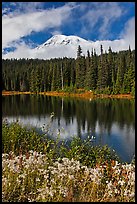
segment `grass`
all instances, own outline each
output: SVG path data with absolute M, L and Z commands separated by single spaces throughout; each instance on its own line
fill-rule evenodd
M 71 141 L 67 143 L 63 140 L 61 141 L 58 134 L 56 140 L 50 139 L 48 136 L 48 129 L 46 135 L 45 133 L 41 134 L 37 132 L 34 128 L 22 127 L 18 122 L 14 122 L 9 124 L 5 121 L 3 121 L 2 128 L 2 152 L 5 153 L 14 152 L 15 155 L 24 154 L 31 150 L 33 151 L 42 152 L 42 153 L 47 155 L 48 158 L 52 160 L 55 159 L 66 157 L 70 159 L 74 158 L 72 159 L 78 160 L 84 165 L 90 166 L 91 167 L 95 166 L 96 163 L 101 163 L 107 161 L 115 160 L 119 160 L 118 156 L 106 145 L 104 146 L 93 146 L 92 144 L 93 140 L 90 136 L 85 140 L 83 140 L 78 137 L 73 137 Z
M 58 137 L 57 140 L 52 140 L 48 138 L 48 135 L 37 133 L 35 129 L 23 127 L 17 122 L 9 124 L 5 121 L 3 121 L 2 126 L 2 201 L 4 202 L 8 201 L 13 202 L 30 202 L 34 201 L 39 202 L 128 202 L 135 201 L 135 167 L 134 163 L 129 164 L 120 162 L 115 152 L 106 146 L 92 146 L 92 138 L 88 138 L 83 141 L 79 138 L 73 138 L 69 144 L 65 143 L 65 141 L 60 141 Z
M 80 89 L 76 89 L 72 90 L 68 88 L 67 90 L 67 88 L 62 91 L 63 90 L 52 91 L 42 92 L 36 93 L 38 94 L 46 95 L 51 96 L 52 96 L 69 97 L 67 96 L 72 97 L 76 97 L 84 99 L 88 99 L 101 98 L 126 98 L 130 99 L 135 98 L 134 95 L 130 94 L 114 94 L 102 93 L 98 93 L 88 90 Z M 2 95 L 5 96 L 13 95 L 24 94 L 35 94 L 35 95 L 37 94 L 33 92 L 27 92 L 11 91 L 2 91 Z

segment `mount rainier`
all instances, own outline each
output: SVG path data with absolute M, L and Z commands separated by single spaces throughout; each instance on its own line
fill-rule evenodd
M 35 53 L 38 58 L 50 59 L 51 58 L 60 58 L 65 57 L 72 58 L 76 58 L 77 54 L 77 50 L 79 45 L 80 45 L 82 49 L 82 53 L 86 55 L 88 49 L 89 50 L 91 51 L 93 47 L 92 42 L 93 41 L 88 41 L 77 36 L 70 36 L 60 35 L 56 35 L 54 36 L 41 45 L 35 48 Z
M 110 41 L 111 40 L 97 41 L 92 41 L 86 40 L 77 36 L 72 35 L 68 36 L 64 35 L 55 35 L 52 37 L 44 43 L 34 48 L 28 48 L 30 47 L 25 48 L 25 52 L 18 49 L 3 55 L 3 58 L 35 58 L 42 59 L 61 58 L 65 57 L 72 58 L 76 58 L 77 56 L 77 50 L 79 45 L 81 46 L 83 55 L 87 56 L 87 50 L 92 51 L 92 49 L 95 49 L 97 54 L 99 55 L 100 53 L 100 49 L 101 43 L 103 46 L 103 50 L 107 52 L 108 52 L 109 46 L 111 46 L 113 52 L 114 51 L 127 50 L 129 46 L 130 45 L 127 45 L 123 39 Z
M 74 35 L 69 36 L 63 35 L 55 35 L 41 45 L 37 47 L 33 50 L 33 54 L 34 58 L 48 59 L 55 58 L 60 58 L 65 57 L 72 58 L 76 58 L 77 54 L 77 50 L 79 45 L 80 45 L 82 49 L 82 53 L 86 56 L 87 54 L 87 50 L 92 51 L 92 49 L 95 49 L 97 54 L 100 54 L 100 49 L 101 43 L 103 46 L 103 50 L 107 52 L 109 48 L 110 45 L 113 51 L 119 51 L 119 49 L 117 48 L 121 47 L 122 42 L 123 44 L 123 49 L 127 49 L 129 45 L 126 47 L 122 41 L 123 40 L 117 40 L 111 41 L 107 40 L 103 41 L 92 41 L 86 40 L 77 36 L 72 36 Z

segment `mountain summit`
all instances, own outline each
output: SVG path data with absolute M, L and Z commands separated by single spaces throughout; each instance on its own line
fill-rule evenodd
M 41 45 L 35 48 L 35 51 L 36 57 L 41 58 L 47 59 L 54 58 L 60 58 L 65 57 L 72 58 L 76 58 L 78 46 L 80 45 L 82 49 L 84 55 L 85 53 L 86 55 L 87 49 L 92 50 L 93 46 L 92 45 L 92 41 L 88 41 L 84 39 L 77 36 L 71 36 L 59 35 L 55 35 Z
M 85 44 L 89 45 L 89 42 L 88 41 L 77 36 L 71 36 L 59 35 L 55 35 L 48 40 L 41 46 L 39 48 L 46 46 L 57 45 L 76 45 L 76 46 L 80 44 Z

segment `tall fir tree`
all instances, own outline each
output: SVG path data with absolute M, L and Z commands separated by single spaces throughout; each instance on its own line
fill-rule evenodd
M 88 89 L 95 90 L 96 86 L 96 72 L 94 59 L 93 50 L 92 50 L 90 62 L 89 67 L 87 69 L 85 83 L 86 81 L 86 88 Z
M 125 54 L 124 56 L 123 53 L 120 53 L 120 57 L 119 61 L 117 74 L 116 85 L 116 92 L 119 93 L 123 93 L 123 88 L 122 90 L 123 85 L 124 75 L 126 71 Z
M 79 44 L 77 51 L 77 58 L 80 58 L 82 53 L 82 49 L 80 45 Z

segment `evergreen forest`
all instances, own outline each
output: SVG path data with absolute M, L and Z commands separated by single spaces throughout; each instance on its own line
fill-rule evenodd
M 111 51 L 113 50 L 109 46 L 108 52 L 104 52 L 102 44 L 100 50 L 100 55 L 97 55 L 95 49 L 91 51 L 88 50 L 85 57 L 82 52 L 82 48 L 78 46 L 76 59 L 64 57 L 65 58 L 58 58 L 48 60 L 38 59 L 2 59 L 2 91 L 28 91 L 37 93 L 41 92 L 52 91 L 64 91 L 75 92 L 75 90 L 90 90 L 97 94 L 103 93 L 108 94 L 125 94 L 131 93 L 133 96 L 135 93 L 135 50 L 131 51 L 130 46 L 128 50 L 116 52 Z

